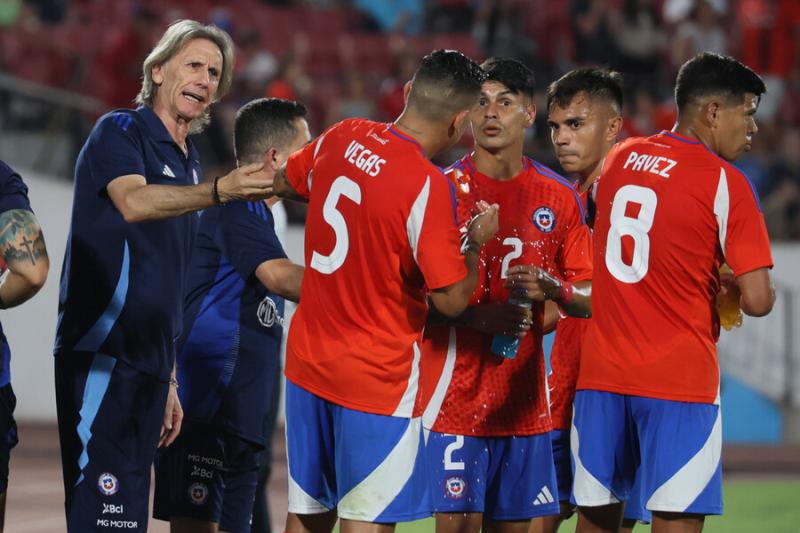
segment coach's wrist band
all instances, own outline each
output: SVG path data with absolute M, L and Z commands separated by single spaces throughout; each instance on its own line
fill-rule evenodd
M 169 385 L 171 385 L 175 386 L 176 389 L 179 388 L 178 382 L 175 378 L 171 377 L 170 377 L 169 381 Z
M 218 176 L 216 176 L 213 181 L 212 190 L 212 196 L 213 200 L 216 205 L 222 205 L 221 199 L 219 195 L 218 187 L 218 183 L 221 178 Z

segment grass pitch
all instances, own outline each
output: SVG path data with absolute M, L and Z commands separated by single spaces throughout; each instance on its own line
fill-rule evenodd
M 724 483 L 723 493 L 724 501 L 724 515 L 720 517 L 710 517 L 706 519 L 704 533 L 796 533 L 800 531 L 800 479 L 781 480 L 759 479 L 732 479 Z M 414 522 L 398 524 L 397 533 L 428 533 L 434 531 L 433 518 Z M 559 528 L 559 533 L 573 533 L 576 522 L 574 518 Z M 634 532 L 650 532 L 650 526 L 637 525 Z

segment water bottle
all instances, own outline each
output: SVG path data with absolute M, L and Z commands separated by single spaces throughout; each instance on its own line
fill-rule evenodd
M 493 337 L 491 347 L 491 351 L 495 354 L 512 360 L 517 354 L 520 338 L 513 335 L 498 334 Z M 530 309 L 532 306 L 532 302 L 524 297 L 524 289 L 516 289 L 511 292 L 508 301 L 509 304 Z

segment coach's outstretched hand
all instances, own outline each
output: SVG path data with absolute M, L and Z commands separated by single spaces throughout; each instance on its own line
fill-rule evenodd
M 489 204 L 484 201 L 478 201 L 475 207 L 475 215 L 470 222 L 468 230 L 469 240 L 482 245 L 494 236 L 498 230 L 499 226 L 498 214 L 499 204 Z
M 274 195 L 273 182 L 276 170 L 261 162 L 238 167 L 218 180 L 217 187 L 220 200 L 224 203 L 235 200 L 259 200 L 268 198 Z
M 177 392 L 177 387 L 170 384 L 169 389 L 158 447 L 166 447 L 173 443 L 179 434 L 182 426 L 183 412 Z

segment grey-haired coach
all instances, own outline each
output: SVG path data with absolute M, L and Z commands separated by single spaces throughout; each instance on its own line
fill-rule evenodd
M 226 94 L 232 82 L 233 46 L 230 37 L 218 28 L 183 19 L 171 25 L 145 61 L 137 109 L 116 110 L 102 117 L 93 129 L 76 162 L 72 220 L 63 267 L 55 348 L 56 395 L 66 501 L 67 528 L 69 532 L 147 531 L 150 470 L 157 445 L 169 445 L 179 433 L 182 416 L 174 379 L 175 339 L 180 334 L 185 276 L 197 223 L 196 211 L 235 199 L 264 199 L 271 190 L 271 181 L 258 164 L 241 168 L 202 184 L 198 154 L 189 137 L 208 122 L 209 106 Z

